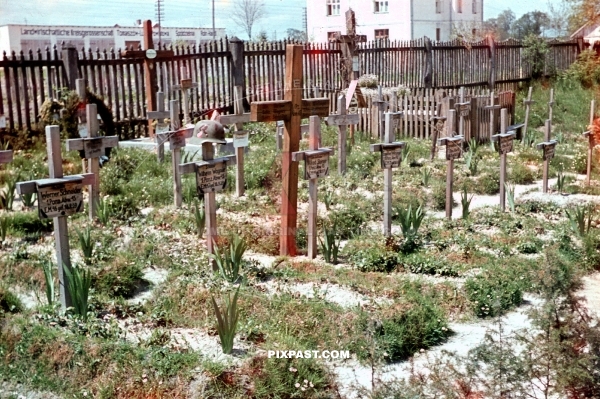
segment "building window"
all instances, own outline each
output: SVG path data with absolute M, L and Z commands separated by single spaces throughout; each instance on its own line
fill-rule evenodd
M 456 12 L 458 13 L 462 13 L 462 0 L 456 0 Z
M 326 0 L 327 2 L 327 16 L 333 16 L 340 15 L 340 0 Z
M 375 39 L 388 39 L 389 37 L 389 29 L 376 29 L 375 32 Z
M 374 3 L 374 12 L 377 13 L 384 13 L 388 12 L 388 1 L 386 0 L 375 0 Z
M 333 31 L 327 33 L 327 38 L 329 42 L 336 42 L 341 33 L 340 31 Z
M 441 30 L 440 28 L 436 28 L 436 41 L 438 41 L 438 43 L 441 39 Z
M 438 14 L 442 13 L 442 1 L 440 0 L 436 0 L 435 3 L 435 9 Z
M 477 2 L 478 1 L 474 0 L 472 2 L 472 14 L 477 14 Z

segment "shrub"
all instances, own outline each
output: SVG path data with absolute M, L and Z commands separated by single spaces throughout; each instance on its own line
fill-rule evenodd
M 502 314 L 513 307 L 521 304 L 523 295 L 520 283 L 512 276 L 498 268 L 493 268 L 473 277 L 469 278 L 465 283 L 465 287 L 467 295 L 472 305 L 473 310 L 476 315 L 481 318 L 498 316 Z
M 590 49 L 582 52 L 579 55 L 576 62 L 571 65 L 561 76 L 562 79 L 567 79 L 572 78 L 578 81 L 584 87 L 590 87 L 596 84 L 600 83 L 600 62 L 597 57 L 595 51 Z
M 530 33 L 523 41 L 523 61 L 531 67 L 531 76 L 535 79 L 541 77 L 545 71 L 546 63 L 546 57 L 550 50 L 549 46 L 546 40 Z M 552 71 L 546 71 L 550 73 Z
M 445 184 L 438 183 L 433 186 L 432 193 L 432 207 L 436 210 L 440 211 L 445 210 L 446 204 L 446 188 Z
M 18 297 L 14 294 L 7 288 L 1 285 L 0 286 L 0 318 L 6 313 L 17 313 L 23 311 L 23 306 L 21 302 Z
M 125 264 L 110 266 L 102 270 L 93 280 L 93 284 L 97 291 L 105 294 L 111 297 L 130 298 L 134 295 L 138 288 L 146 282 L 143 279 L 143 273 L 141 268 L 137 263 L 131 264 Z
M 341 239 L 348 239 L 356 235 L 360 235 L 361 232 L 367 220 L 366 212 L 353 202 L 341 209 L 337 209 L 330 213 L 329 217 L 332 225 L 336 225 L 340 240 Z
M 515 184 L 522 184 L 522 185 L 534 183 L 536 177 L 534 172 L 525 164 L 521 162 L 514 162 L 510 171 L 509 176 L 509 180 Z
M 398 262 L 397 254 L 388 250 L 375 247 L 371 247 L 357 251 L 350 255 L 350 262 L 354 267 L 363 272 L 391 272 L 396 269 Z
M 401 268 L 412 273 L 423 274 L 446 276 L 458 276 L 458 272 L 456 271 L 454 266 L 450 263 L 445 258 L 438 255 L 428 255 L 421 253 L 414 253 L 404 257 L 398 257 L 398 263 Z
M 500 185 L 499 172 L 493 173 L 486 173 L 481 175 L 474 187 L 475 194 L 490 195 L 495 195 L 499 193 L 500 189 Z

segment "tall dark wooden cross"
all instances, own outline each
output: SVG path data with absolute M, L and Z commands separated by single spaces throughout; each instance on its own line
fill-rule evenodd
M 97 115 L 97 104 L 86 104 L 86 111 L 87 137 L 78 139 L 73 139 L 67 140 L 66 145 L 67 151 L 83 151 L 82 158 L 87 161 L 87 168 L 83 169 L 94 176 L 94 181 L 89 187 L 89 217 L 91 221 L 95 219 L 98 205 L 100 189 L 99 158 L 104 155 L 106 148 L 110 148 L 117 147 L 119 142 L 118 136 L 112 136 L 98 137 L 99 129 Z
M 72 306 L 72 300 L 69 288 L 68 276 L 64 271 L 71 271 L 70 252 L 67 222 L 67 216 L 83 211 L 83 199 L 82 186 L 94 183 L 96 177 L 92 174 L 86 174 L 70 176 L 63 176 L 63 161 L 61 153 L 60 126 L 46 126 L 46 136 L 49 174 L 50 178 L 16 183 L 18 195 L 37 193 L 38 213 L 40 218 L 52 218 L 53 222 L 60 291 L 60 300 L 63 311 Z
M 405 142 L 395 142 L 395 134 L 396 126 L 400 121 L 403 115 L 401 112 L 393 113 L 385 113 L 385 129 L 386 129 L 384 142 L 377 144 L 373 144 L 369 147 L 371 152 L 381 152 L 381 167 L 384 171 L 384 201 L 383 224 L 383 232 L 385 236 L 391 236 L 392 208 L 392 194 L 393 190 L 392 183 L 392 177 L 393 169 L 400 167 L 402 159 L 402 152 L 405 146 Z
M 492 91 L 490 94 L 490 105 L 484 107 L 485 110 L 489 110 L 490 112 L 489 127 L 489 135 L 490 141 L 492 136 L 496 133 L 496 116 L 497 112 L 501 107 L 501 105 L 497 104 L 496 104 L 494 92 Z
M 309 201 L 308 230 L 307 234 L 308 238 L 308 257 L 313 260 L 317 254 L 317 201 L 318 197 L 317 192 L 317 183 L 319 178 L 329 175 L 329 159 L 332 149 L 326 148 L 319 148 L 321 131 L 321 119 L 317 116 L 310 116 L 309 125 L 309 147 L 308 151 L 301 151 L 292 153 L 292 160 L 295 162 L 304 161 L 304 178 L 309 181 Z
M 296 240 L 297 212 L 298 164 L 292 161 L 292 152 L 298 152 L 301 138 L 300 129 L 301 119 L 311 116 L 325 117 L 329 115 L 329 99 L 325 98 L 309 99 L 302 99 L 303 81 L 303 45 L 286 45 L 286 73 L 284 91 L 284 100 L 276 101 L 255 102 L 251 104 L 251 121 L 260 122 L 267 122 L 284 121 L 284 135 L 282 155 L 282 186 L 280 248 L 280 254 L 293 256 L 297 255 Z
M 470 101 L 465 101 L 464 87 L 460 87 L 460 98 L 459 102 L 455 104 L 456 111 L 459 119 L 459 124 L 458 135 L 464 137 L 466 142 L 469 142 L 471 134 L 471 131 L 467 137 L 465 134 L 465 118 L 470 116 L 472 107 Z
M 342 67 L 342 80 L 345 87 L 349 86 L 351 81 L 358 79 L 359 71 L 357 48 L 357 43 L 367 42 L 366 35 L 356 35 L 356 20 L 354 11 L 352 9 L 348 9 L 345 13 L 346 23 L 346 35 L 337 34 L 336 41 L 340 44 Z
M 143 58 L 147 107 L 146 110 L 148 112 L 157 110 L 156 92 L 158 91 L 157 76 L 157 72 L 155 62 L 158 60 L 174 57 L 174 52 L 171 50 L 154 50 L 154 46 L 152 36 L 152 24 L 151 20 L 144 20 L 143 25 L 143 44 L 144 50 L 127 50 L 123 51 L 121 56 L 124 58 Z M 149 120 L 148 130 L 152 138 L 154 135 L 154 131 Z
M 582 134 L 588 139 L 587 161 L 586 178 L 586 183 L 589 187 L 591 176 L 591 171 L 593 155 L 593 149 L 596 144 L 594 136 L 592 133 L 591 129 L 593 125 L 594 119 L 595 104 L 595 100 L 591 100 L 591 105 L 589 123 L 588 130 Z

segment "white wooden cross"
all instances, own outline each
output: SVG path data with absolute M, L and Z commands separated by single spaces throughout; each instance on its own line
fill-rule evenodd
M 489 129 L 489 137 L 491 138 L 496 132 L 496 110 L 501 109 L 501 105 L 495 103 L 495 96 L 493 90 L 490 94 L 490 105 L 484 107 L 485 110 L 489 110 L 490 112 Z
M 551 160 L 555 154 L 555 148 L 558 142 L 555 140 L 551 140 L 551 121 L 549 118 L 545 123 L 545 141 L 536 145 L 537 150 L 543 150 L 543 159 L 544 163 L 543 170 L 543 184 L 542 182 L 543 193 L 548 193 L 548 184 L 549 164 Z
M 447 117 L 441 115 L 442 105 L 440 101 L 436 107 L 435 113 L 430 118 L 430 122 L 434 122 L 432 132 L 432 146 L 430 156 L 430 160 L 434 161 L 437 150 L 437 142 L 438 138 L 443 131 Z
M 284 120 L 276 122 L 276 139 L 277 151 L 281 151 L 283 147 L 284 124 Z M 304 138 L 309 134 L 309 124 L 301 124 L 300 129 L 301 137 Z M 319 141 L 319 147 L 322 143 Z M 321 140 L 320 136 L 319 140 Z
M 347 131 L 347 125 L 355 125 L 359 123 L 359 114 L 346 114 L 346 99 L 343 94 L 338 97 L 338 114 L 329 115 L 326 120 L 327 125 L 332 126 L 338 126 L 338 173 L 343 176 L 346 172 L 346 153 Z
M 216 216 L 216 202 L 215 193 L 224 189 L 227 183 L 227 166 L 235 163 L 235 156 L 231 156 L 214 159 L 214 147 L 212 142 L 204 142 L 202 145 L 202 161 L 189 163 L 178 165 L 180 174 L 196 173 L 196 178 L 197 192 L 199 197 L 203 197 L 205 210 L 207 235 L 206 236 L 206 244 L 209 253 L 214 253 L 214 246 L 218 240 L 218 236 Z M 212 261 L 213 269 L 217 266 Z
M 531 105 L 535 103 L 535 101 L 531 99 L 532 95 L 532 88 L 530 85 L 528 93 L 528 96 L 523 102 L 526 107 L 525 114 L 525 119 L 523 129 L 522 141 L 525 142 L 527 134 L 529 116 L 530 114 L 530 109 Z
M 157 157 L 160 163 L 164 161 L 164 145 L 166 141 L 165 136 L 158 136 L 159 133 L 163 133 L 169 130 L 169 125 L 164 122 L 164 118 L 168 118 L 172 115 L 170 112 L 164 109 L 164 93 L 160 91 L 156 94 L 158 111 L 149 111 L 147 114 L 148 123 L 150 123 L 150 120 L 157 120 L 157 126 L 155 130 L 155 137 L 157 145 Z
M 308 257 L 312 259 L 316 258 L 317 252 L 317 186 L 318 178 L 324 177 L 329 174 L 329 158 L 333 150 L 329 148 L 319 148 L 321 129 L 320 123 L 321 119 L 317 116 L 310 116 L 309 121 L 309 151 L 292 152 L 292 161 L 297 162 L 304 160 L 304 178 L 309 181 L 309 191 L 308 240 Z
M 176 208 L 180 208 L 182 204 L 182 192 L 181 175 L 179 169 L 179 165 L 181 161 L 181 148 L 186 147 L 186 140 L 192 137 L 194 129 L 193 126 L 180 129 L 179 110 L 179 102 L 176 100 L 171 100 L 170 103 L 171 131 L 156 134 L 157 139 L 164 143 L 168 140 L 172 157 L 172 166 L 174 190 L 174 203 Z
M 596 144 L 594 136 L 591 130 L 594 122 L 595 100 L 591 100 L 591 104 L 590 115 L 588 130 L 581 135 L 588 138 L 587 162 L 586 175 L 586 183 L 589 187 L 590 182 L 593 153 L 593 149 Z
M 69 176 L 64 176 L 61 152 L 60 126 L 46 126 L 46 134 L 49 174 L 50 178 L 16 183 L 18 195 L 37 193 L 38 213 L 40 218 L 53 218 L 54 234 L 56 245 L 56 254 L 60 287 L 60 302 L 63 310 L 73 305 L 67 276 L 64 272 L 65 269 L 71 271 L 70 253 L 67 222 L 67 216 L 83 211 L 83 196 L 82 189 L 84 185 L 93 184 L 96 178 L 93 173 Z
M 507 153 L 512 152 L 513 148 L 513 142 L 516 137 L 516 132 L 512 131 L 506 132 L 508 116 L 508 110 L 505 108 L 501 108 L 501 129 L 500 134 L 493 135 L 490 139 L 494 142 L 498 142 L 498 149 L 500 156 L 500 206 L 502 211 L 505 211 L 505 203 L 506 195 L 505 191 L 506 173 L 506 159 Z
M 379 127 L 378 125 L 380 139 L 385 141 L 384 114 L 385 109 L 388 105 L 388 102 L 383 100 L 382 87 L 380 84 L 378 87 L 378 99 L 373 101 L 373 104 L 377 106 L 378 115 Z
M 66 147 L 67 151 L 83 151 L 83 159 L 87 161 L 87 172 L 95 176 L 94 181 L 89 187 L 89 217 L 92 221 L 96 216 L 99 199 L 100 189 L 99 158 L 105 154 L 105 149 L 110 148 L 117 147 L 119 142 L 118 136 L 110 136 L 98 137 L 99 129 L 97 115 L 97 104 L 87 104 L 86 109 L 86 113 L 87 137 L 79 139 L 70 139 L 66 141 Z
M 12 150 L 0 150 L 0 164 L 4 164 L 12 162 L 13 158 L 13 154 Z
M 237 122 L 235 131 L 233 133 L 233 145 L 235 149 L 236 157 L 236 193 L 239 198 L 244 195 L 245 188 L 244 171 L 244 154 L 245 150 L 249 145 L 249 132 L 243 130 L 243 122 Z M 243 115 L 243 86 L 234 86 L 234 111 L 236 115 Z M 249 114 L 247 114 L 249 120 Z
M 373 144 L 369 147 L 371 152 L 381 152 L 381 166 L 384 171 L 384 205 L 383 226 L 384 236 L 391 236 L 392 206 L 392 176 L 393 168 L 400 167 L 402 159 L 402 152 L 405 146 L 405 142 L 396 142 L 394 133 L 397 125 L 403 116 L 402 112 L 392 113 L 388 111 L 385 115 L 385 138 L 383 143 Z
M 464 137 L 465 137 L 464 119 L 470 115 L 471 111 L 471 103 L 468 101 L 465 102 L 464 97 L 464 87 L 460 87 L 460 102 L 455 104 L 455 108 L 458 114 L 459 118 L 459 128 L 458 135 Z
M 182 104 L 184 121 L 184 125 L 190 124 L 192 122 L 190 117 L 189 102 L 189 89 L 196 88 L 198 87 L 198 84 L 193 82 L 189 76 L 188 69 L 185 65 L 181 67 L 182 74 L 182 78 L 179 85 L 174 85 L 171 87 L 175 90 L 181 90 L 182 94 Z
M 459 135 L 455 136 L 451 128 L 447 136 L 438 140 L 438 145 L 445 146 L 446 150 L 447 170 L 446 193 L 446 199 L 445 206 L 446 216 L 450 221 L 452 218 L 452 213 L 454 200 L 453 199 L 453 180 L 454 160 L 458 159 L 462 156 L 462 152 L 464 140 L 464 135 Z M 448 125 L 452 127 L 455 124 L 456 110 L 448 110 Z
M 552 123 L 553 117 L 553 106 L 555 102 L 554 99 L 554 91 L 553 87 L 550 91 L 550 99 L 548 103 L 549 117 L 550 122 Z

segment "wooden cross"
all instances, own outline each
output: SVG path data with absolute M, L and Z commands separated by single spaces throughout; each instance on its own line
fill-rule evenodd
M 591 176 L 591 171 L 593 155 L 593 149 L 596 145 L 594 136 L 591 130 L 594 122 L 595 100 L 591 100 L 590 119 L 589 125 L 588 127 L 588 131 L 584 132 L 583 136 L 588 138 L 587 162 L 586 177 L 586 183 L 589 187 Z
M 207 248 L 209 253 L 214 253 L 214 246 L 218 240 L 218 236 L 216 216 L 216 202 L 215 193 L 224 189 L 227 184 L 227 166 L 235 163 L 235 156 L 225 157 L 214 159 L 214 145 L 210 142 L 204 142 L 202 145 L 202 161 L 183 164 L 179 165 L 179 174 L 196 173 L 196 178 L 197 192 L 199 197 L 203 197 L 206 217 L 206 227 L 207 231 L 206 242 Z M 213 269 L 217 266 L 212 261 Z
M 171 131 L 156 134 L 157 140 L 164 143 L 168 140 L 172 158 L 172 164 L 174 191 L 174 203 L 176 208 L 180 208 L 182 204 L 182 192 L 181 175 L 179 169 L 179 165 L 181 161 L 181 148 L 186 147 L 186 139 L 192 138 L 194 127 L 188 127 L 181 129 L 180 126 L 179 114 L 180 112 L 178 100 L 170 100 L 170 107 Z
M 16 183 L 18 195 L 37 193 L 38 213 L 40 218 L 53 218 L 54 234 L 56 245 L 56 253 L 60 290 L 60 300 L 63 311 L 72 306 L 72 301 L 67 274 L 63 273 L 65 269 L 71 272 L 70 252 L 67 222 L 67 216 L 83 211 L 83 196 L 82 189 L 83 185 L 93 184 L 95 180 L 94 174 L 87 174 L 68 176 L 63 176 L 63 160 L 61 155 L 60 126 L 46 126 L 46 136 L 49 172 L 50 178 Z
M 363 108 L 367 107 L 366 101 L 358 84 L 358 77 L 356 72 L 354 80 L 350 82 L 346 98 L 346 109 L 348 112 L 355 113 L 358 111 L 358 108 Z M 354 135 L 355 125 L 350 125 L 350 135 L 349 133 L 351 143 L 354 144 Z
M 333 150 L 328 148 L 319 148 L 321 131 L 320 120 L 319 116 L 310 116 L 309 123 L 309 151 L 292 152 L 292 161 L 297 162 L 304 160 L 304 178 L 309 181 L 309 204 L 308 208 L 309 212 L 308 219 L 308 257 L 314 259 L 317 254 L 317 186 L 318 178 L 324 177 L 329 174 L 329 157 Z
M 464 87 L 461 87 L 460 92 L 460 102 L 455 104 L 455 108 L 459 117 L 459 133 L 458 131 L 459 136 L 465 137 L 464 118 L 469 116 L 471 112 L 471 102 L 464 102 Z M 470 137 L 467 137 L 466 140 L 468 142 Z
M 144 20 L 143 25 L 143 41 L 145 50 L 126 50 L 122 52 L 122 58 L 143 58 L 146 96 L 147 106 L 146 111 L 149 112 L 157 110 L 156 105 L 157 101 L 156 96 L 156 92 L 158 88 L 157 81 L 157 72 L 155 66 L 155 61 L 162 59 L 174 57 L 174 52 L 171 50 L 154 50 L 154 46 L 152 38 L 152 24 L 150 20 Z M 149 120 L 148 129 L 151 138 L 154 134 L 154 131 Z
M 86 121 L 87 137 L 78 139 L 70 139 L 66 141 L 66 147 L 67 151 L 83 151 L 82 159 L 87 160 L 87 172 L 94 176 L 94 181 L 89 187 L 89 219 L 93 221 L 96 216 L 100 192 L 99 158 L 104 155 L 106 148 L 118 147 L 118 136 L 110 136 L 98 137 L 99 129 L 97 115 L 97 104 L 87 104 L 86 109 Z
M 441 115 L 442 104 L 441 102 L 437 104 L 435 113 L 430 119 L 430 121 L 434 121 L 432 140 L 432 145 L 430 157 L 430 160 L 434 160 L 437 149 L 437 142 L 438 138 L 443 131 L 447 117 Z
M 244 154 L 245 148 L 249 146 L 249 132 L 243 130 L 243 123 L 239 121 L 236 125 L 236 129 L 233 133 L 233 143 L 236 154 L 236 190 L 237 196 L 240 197 L 244 195 L 245 186 L 244 175 Z M 243 115 L 243 86 L 234 86 L 234 108 L 236 115 Z
M 339 114 L 333 114 L 328 116 L 326 120 L 327 125 L 332 126 L 338 126 L 338 173 L 343 176 L 346 172 L 346 153 L 347 131 L 346 126 L 359 124 L 359 114 L 346 114 L 346 99 L 343 94 L 338 97 L 338 110 Z
M 550 99 L 548 103 L 549 119 L 552 124 L 553 117 L 553 113 L 554 97 L 554 89 L 551 89 L 550 92 Z
M 551 121 L 549 118 L 545 123 L 545 141 L 536 145 L 537 150 L 543 150 L 543 159 L 544 163 L 543 170 L 543 181 L 542 183 L 543 193 L 548 193 L 548 184 L 549 164 L 551 160 L 555 154 L 555 148 L 558 142 L 555 140 L 551 140 Z
M 13 154 L 12 150 L 0 150 L 0 164 L 4 164 L 12 162 L 13 158 Z
M 453 199 L 453 180 L 454 160 L 459 159 L 462 155 L 462 151 L 464 139 L 463 135 L 454 136 L 454 132 L 450 131 L 448 136 L 438 140 L 438 145 L 445 145 L 446 150 L 447 170 L 446 195 L 445 209 L 447 218 L 451 221 L 454 200 Z M 453 126 L 456 119 L 456 110 L 448 110 L 448 122 L 449 126 Z
M 383 230 L 385 236 L 391 236 L 392 206 L 392 195 L 393 191 L 392 182 L 392 176 L 393 168 L 400 167 L 402 159 L 402 152 L 405 146 L 405 142 L 396 142 L 394 133 L 396 126 L 402 118 L 403 112 L 391 113 L 385 113 L 385 139 L 383 143 L 373 144 L 369 147 L 371 152 L 381 152 L 381 167 L 384 171 L 384 201 Z
M 160 134 L 169 131 L 169 125 L 164 122 L 164 118 L 170 118 L 171 114 L 170 111 L 164 109 L 164 93 L 160 91 L 156 93 L 157 101 L 157 111 L 148 111 L 147 114 L 148 125 L 151 126 L 151 120 L 157 120 L 157 124 L 155 134 L 155 138 L 157 146 L 157 157 L 159 162 L 164 162 L 164 152 L 165 136 Z
M 277 121 L 276 136 L 276 140 L 277 150 L 280 151 L 283 149 L 283 145 L 284 125 L 284 121 Z M 300 127 L 301 138 L 305 138 L 306 136 L 309 132 L 309 125 L 307 124 L 302 124 Z M 320 146 L 320 141 L 319 144 Z
M 523 102 L 526 107 L 525 114 L 525 118 L 522 137 L 522 140 L 524 143 L 527 135 L 528 123 L 530 113 L 530 109 L 531 105 L 535 103 L 535 101 L 531 99 L 532 95 L 532 88 L 530 85 L 528 93 L 528 96 Z
M 322 117 L 326 117 L 329 113 L 329 102 L 328 98 L 312 99 L 302 99 L 303 55 L 303 45 L 286 45 L 286 72 L 283 101 L 275 101 L 257 102 L 251 104 L 251 120 L 258 122 L 284 121 L 284 136 L 282 154 L 282 176 L 283 182 L 282 186 L 280 248 L 280 254 L 293 256 L 297 253 L 295 240 L 297 220 L 298 164 L 292 161 L 292 153 L 299 151 L 300 137 L 300 123 L 302 118 L 307 118 L 314 115 Z
M 357 60 L 356 44 L 367 41 L 366 35 L 356 35 L 356 23 L 355 14 L 352 9 L 348 9 L 345 13 L 346 23 L 346 35 L 337 34 L 336 40 L 340 45 L 340 49 L 342 54 L 341 59 L 343 67 L 342 68 L 342 80 L 344 85 L 348 85 L 352 79 L 358 79 L 359 68 Z
M 496 111 L 501 108 L 501 105 L 497 104 L 496 105 L 494 92 L 492 91 L 490 94 L 490 105 L 484 107 L 485 110 L 489 110 L 490 112 L 489 129 L 489 135 L 490 139 L 496 132 Z
M 378 87 L 378 99 L 373 101 L 377 108 L 378 114 L 378 119 L 379 123 L 378 125 L 379 133 L 378 135 L 382 141 L 385 139 L 384 118 L 384 113 L 385 109 L 389 102 L 383 100 L 382 88 L 380 84 Z
M 190 117 L 189 102 L 189 89 L 196 88 L 198 87 L 198 84 L 193 82 L 189 75 L 187 67 L 182 66 L 182 78 L 179 85 L 174 85 L 172 86 L 174 90 L 181 90 L 182 94 L 182 104 L 184 120 L 184 125 L 190 124 L 192 122 Z
M 505 211 L 505 199 L 506 197 L 505 192 L 506 170 L 506 154 L 513 151 L 513 142 L 516 136 L 516 132 L 512 131 L 506 132 L 508 116 L 508 110 L 505 108 L 501 108 L 501 130 L 500 134 L 493 135 L 490 139 L 494 142 L 498 142 L 498 149 L 500 156 L 500 206 L 502 211 Z

